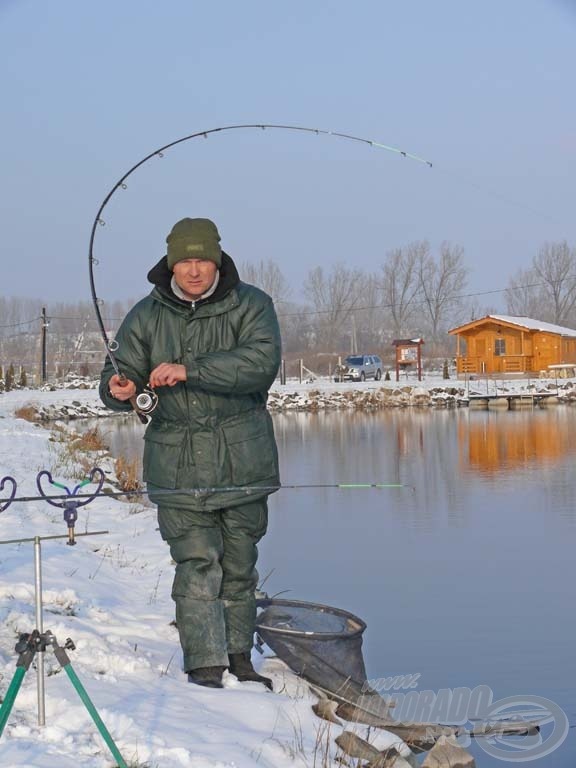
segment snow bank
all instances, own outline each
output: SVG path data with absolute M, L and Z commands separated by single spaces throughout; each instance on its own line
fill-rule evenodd
M 327 377 L 301 382 L 293 378 L 283 385 L 276 381 L 270 391 L 268 406 L 271 411 L 314 411 L 335 409 L 366 410 L 389 408 L 422 407 L 445 408 L 467 406 L 471 396 L 505 396 L 509 394 L 543 394 L 557 397 L 560 403 L 576 403 L 576 379 L 557 380 L 553 379 L 472 379 L 468 381 L 446 380 L 439 374 L 427 374 L 421 382 L 414 376 L 402 376 L 399 382 L 392 381 L 348 382 L 337 383 Z M 41 390 L 18 390 L 0 394 L 0 411 L 14 412 L 16 408 L 31 405 L 36 409 L 38 420 L 48 422 L 60 419 L 104 418 L 119 415 L 105 408 L 99 399 L 95 381 L 71 380 L 59 388 L 51 386 Z

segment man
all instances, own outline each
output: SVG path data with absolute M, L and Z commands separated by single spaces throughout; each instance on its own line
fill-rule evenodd
M 101 374 L 100 397 L 113 410 L 130 410 L 128 400 L 148 385 L 156 390 L 158 401 L 145 434 L 143 471 L 150 499 L 158 505 L 159 528 L 177 566 L 171 595 L 176 603 L 176 618 L 189 682 L 220 689 L 226 667 L 240 680 L 259 681 L 272 688 L 270 680 L 255 673 L 250 659 L 256 614 L 255 603 L 257 544 L 267 529 L 267 496 L 279 483 L 277 452 L 271 418 L 266 408 L 267 391 L 276 377 L 280 361 L 280 335 L 272 299 L 258 288 L 241 282 L 232 259 L 221 250 L 218 230 L 210 219 L 186 218 L 176 223 L 167 238 L 167 253 L 147 275 L 155 288 L 128 313 L 115 338 L 118 344 L 115 356 L 126 381 L 119 379 L 108 359 Z

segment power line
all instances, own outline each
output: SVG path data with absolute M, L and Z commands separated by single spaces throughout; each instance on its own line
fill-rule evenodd
M 42 320 L 40 316 L 28 320 L 14 323 L 10 324 L 6 324 L 0 325 L 0 329 L 7 328 L 12 328 L 24 325 L 27 325 L 37 321 Z
M 341 309 L 335 309 L 306 311 L 290 313 L 279 313 L 277 317 L 298 317 L 345 312 L 355 312 L 372 310 L 377 309 L 391 309 L 401 305 L 393 303 L 381 304 L 361 306 L 352 306 Z M 458 301 L 466 298 L 503 293 L 544 286 L 550 284 L 544 281 L 539 283 L 533 283 L 505 288 L 477 292 L 473 292 L 444 297 L 443 302 L 454 301 Z M 406 301 L 406 306 L 410 305 L 412 307 L 420 305 L 426 305 L 428 302 L 424 299 Z M 576 280 L 576 277 L 569 277 L 564 280 Z

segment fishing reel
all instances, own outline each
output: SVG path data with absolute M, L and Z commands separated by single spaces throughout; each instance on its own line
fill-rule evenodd
M 140 412 L 146 415 L 154 411 L 158 403 L 158 395 L 150 388 L 146 387 L 141 393 L 136 396 L 136 406 Z

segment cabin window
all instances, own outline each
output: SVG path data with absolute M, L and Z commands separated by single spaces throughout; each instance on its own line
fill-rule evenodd
M 506 354 L 505 343 L 505 339 L 495 339 L 494 350 L 494 356 L 501 356 Z

